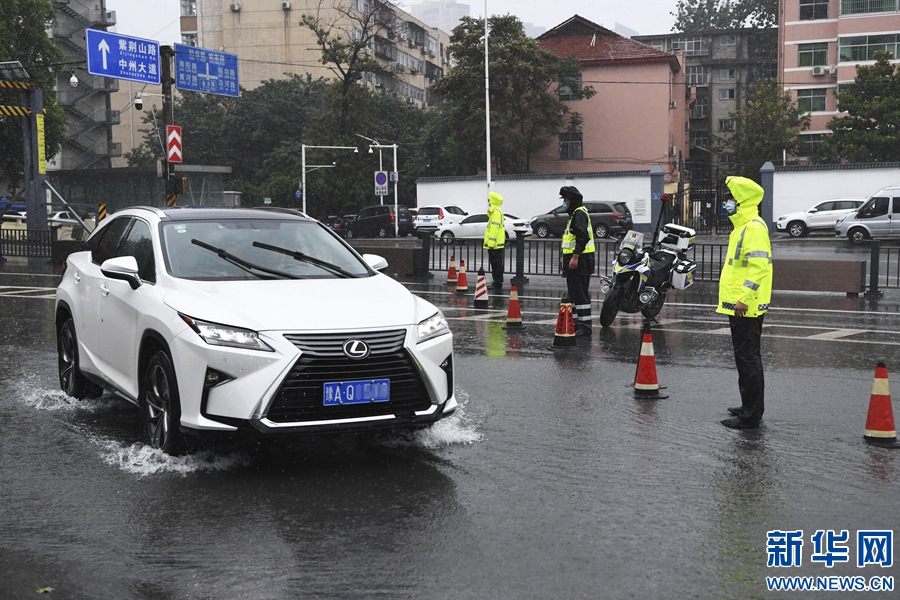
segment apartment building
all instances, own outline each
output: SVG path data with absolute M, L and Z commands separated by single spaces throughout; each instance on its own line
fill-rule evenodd
M 686 86 L 695 90 L 694 99 L 689 111 L 689 152 L 686 158 L 690 162 L 689 169 L 697 174 L 705 163 L 712 166 L 726 166 L 730 160 L 729 155 L 713 153 L 711 143 L 715 136 L 726 138 L 735 130 L 735 122 L 730 116 L 730 111 L 741 108 L 746 104 L 747 85 L 760 77 L 777 77 L 777 59 L 776 55 L 777 31 L 773 29 L 748 29 L 714 30 L 690 34 L 678 33 L 659 35 L 636 36 L 632 38 L 659 50 L 670 52 L 681 51 L 684 57 Z
M 66 112 L 66 138 L 59 153 L 48 162 L 48 170 L 73 170 L 93 168 L 109 168 L 113 160 L 122 155 L 121 144 L 114 142 L 112 128 L 121 121 L 119 111 L 111 108 L 110 96 L 119 89 L 119 80 L 89 75 L 85 68 L 87 58 L 84 28 L 105 29 L 115 24 L 115 13 L 106 9 L 105 0 L 68 0 L 54 3 L 56 18 L 50 33 L 54 43 L 65 55 L 67 63 L 74 66 L 70 69 L 61 69 L 57 77 L 57 100 Z
M 577 131 L 560 131 L 558 143 L 545 149 L 532 159 L 532 170 L 541 173 L 572 173 L 647 170 L 659 164 L 673 181 L 678 179 L 678 157 L 687 151 L 686 136 L 687 108 L 683 54 L 663 51 L 625 37 L 577 15 L 537 37 L 541 47 L 564 57 L 575 56 L 582 66 L 581 84 L 593 86 L 597 94 L 589 99 L 578 100 L 568 95 L 566 81 L 559 86 L 559 94 L 572 110 L 583 116 L 583 125 Z
M 779 49 L 778 64 L 779 78 L 785 89 L 791 92 L 799 107 L 809 112 L 812 126 L 802 134 L 801 158 L 807 158 L 830 132 L 827 122 L 840 114 L 834 93 L 840 86 L 854 84 L 857 65 L 873 65 L 875 50 L 889 51 L 900 58 L 900 0 L 782 0 L 779 4 Z
M 362 83 L 368 87 L 401 96 L 420 106 L 433 105 L 428 89 L 431 83 L 442 77 L 450 62 L 449 34 L 418 19 L 383 0 L 204 0 L 181 0 L 181 23 L 182 43 L 238 55 L 241 86 L 250 90 L 268 79 L 281 79 L 287 74 L 309 74 L 313 77 L 333 78 L 335 74 L 319 61 L 321 54 L 312 30 L 299 24 L 303 14 L 312 15 L 335 35 L 361 40 L 364 33 L 360 28 L 360 15 L 372 15 L 375 19 L 367 52 L 384 67 L 385 72 L 368 74 Z

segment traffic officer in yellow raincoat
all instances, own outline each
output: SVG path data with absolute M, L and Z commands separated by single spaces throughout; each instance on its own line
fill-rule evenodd
M 727 410 L 734 417 L 721 421 L 726 427 L 740 429 L 753 429 L 758 427 L 764 411 L 764 377 L 761 356 L 761 336 L 764 316 L 768 309 L 771 298 L 773 270 L 771 245 L 768 225 L 760 218 L 758 209 L 765 192 L 756 182 L 744 177 L 731 176 L 726 179 L 727 187 L 725 209 L 735 228 L 729 236 L 729 246 L 720 276 L 718 313 L 728 315 L 730 325 L 742 405 Z
M 588 211 L 583 205 L 583 196 L 575 186 L 565 186 L 560 189 L 560 195 L 570 217 L 562 237 L 562 268 L 567 284 L 567 291 L 574 308 L 575 337 L 591 336 L 592 331 L 591 302 L 589 292 L 590 277 L 595 267 L 595 253 L 594 234 Z
M 504 262 L 504 250 L 506 238 L 504 215 L 501 208 L 503 201 L 502 196 L 496 192 L 490 192 L 488 196 L 489 206 L 487 213 L 488 221 L 483 241 L 483 248 L 488 251 L 488 259 L 492 275 L 492 287 L 499 291 L 503 284 Z

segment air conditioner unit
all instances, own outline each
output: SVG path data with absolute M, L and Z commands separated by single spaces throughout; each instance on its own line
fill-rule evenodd
M 282 1 L 281 4 L 281 8 L 284 10 L 290 10 L 291 8 L 290 2 L 286 1 Z
M 812 75 L 815 76 L 825 76 L 828 71 L 827 67 L 823 66 L 814 66 L 812 69 Z
M 670 102 L 670 109 L 674 109 L 677 108 L 677 102 L 673 100 L 673 101 Z
M 230 4 L 230 8 L 231 12 L 239 12 L 241 8 L 241 5 L 237 3 Z
M 677 149 L 676 146 L 670 146 L 669 151 L 669 155 L 674 157 L 677 153 Z

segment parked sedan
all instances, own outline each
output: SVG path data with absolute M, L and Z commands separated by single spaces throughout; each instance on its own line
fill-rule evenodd
M 392 279 L 377 272 L 388 264 L 376 255 L 361 256 L 324 225 L 312 219 L 283 212 L 246 209 L 173 209 L 135 208 L 120 211 L 102 222 L 86 242 L 87 250 L 69 255 L 57 293 L 55 318 L 60 386 L 75 398 L 96 397 L 106 388 L 139 406 L 147 444 L 170 453 L 184 449 L 185 433 L 250 431 L 273 435 L 429 425 L 450 414 L 458 407 L 453 388 L 452 336 L 442 312 Z
M 780 232 L 786 232 L 792 237 L 802 237 L 808 235 L 810 231 L 833 231 L 836 223 L 840 218 L 858 209 L 863 203 L 865 199 L 834 199 L 819 203 L 806 211 L 790 213 L 779 217 L 776 222 L 776 229 Z
M 488 220 L 487 213 L 468 216 L 458 223 L 443 225 L 437 229 L 434 235 L 440 238 L 443 243 L 447 244 L 452 243 L 456 238 L 465 240 L 472 239 L 483 240 Z M 532 233 L 529 221 L 505 213 L 504 223 L 507 242 L 516 235 L 517 230 L 524 231 L 526 236 Z

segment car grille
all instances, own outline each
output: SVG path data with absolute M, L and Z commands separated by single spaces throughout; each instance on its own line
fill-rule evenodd
M 267 414 L 269 420 L 280 423 L 356 418 L 388 414 L 406 414 L 427 409 L 432 405 L 422 378 L 412 359 L 403 347 L 406 330 L 333 334 L 288 334 L 283 336 L 301 350 L 302 354 L 283 381 Z M 331 406 L 323 406 L 323 384 L 327 382 L 377 379 L 390 378 L 390 400 L 385 402 Z M 370 347 L 370 354 L 366 359 L 352 360 L 343 355 L 342 344 L 349 339 L 365 341 Z

